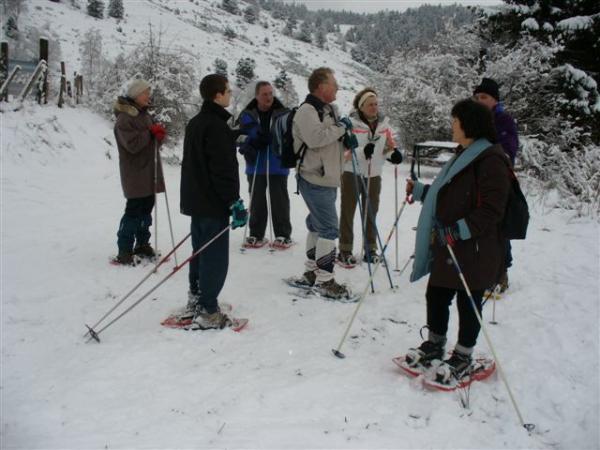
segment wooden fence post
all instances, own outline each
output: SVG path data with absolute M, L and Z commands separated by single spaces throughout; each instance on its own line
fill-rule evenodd
M 8 42 L 1 42 L 0 47 L 0 84 L 4 83 L 8 78 L 9 74 L 8 67 L 9 60 L 8 49 Z M 0 97 L 0 101 L 7 101 L 8 97 L 8 89 L 6 89 L 5 93 Z
M 40 56 L 39 60 L 43 60 L 47 63 L 47 68 L 43 76 L 42 89 L 40 93 L 37 101 L 41 104 L 42 96 L 44 104 L 47 104 L 48 90 L 48 85 L 47 78 L 49 63 L 48 59 L 49 49 L 49 43 L 47 39 L 41 38 L 39 42 Z
M 62 108 L 62 107 L 64 103 L 64 95 L 66 91 L 66 74 L 65 65 L 64 61 L 61 61 L 61 75 L 60 90 L 59 94 L 58 107 Z

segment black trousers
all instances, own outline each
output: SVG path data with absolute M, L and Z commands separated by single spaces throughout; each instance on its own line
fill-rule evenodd
M 152 224 L 152 211 L 154 206 L 155 198 L 154 194 L 146 197 L 127 199 L 124 214 L 121 219 L 117 235 L 118 239 L 117 241 L 119 252 L 131 252 L 134 248 L 134 243 L 138 247 L 149 242 L 151 236 L 150 227 Z
M 468 348 L 474 347 L 480 330 L 480 326 L 466 291 L 462 290 L 457 290 L 429 285 L 426 292 L 427 312 L 427 324 L 429 329 L 434 333 L 441 336 L 446 336 L 448 328 L 449 314 L 449 308 L 455 295 L 457 296 L 457 306 L 459 314 L 459 321 L 458 344 Z M 471 291 L 479 313 L 481 314 L 483 290 Z
M 275 237 L 279 237 L 290 238 L 292 230 L 290 219 L 290 201 L 287 187 L 288 175 L 269 175 L 271 207 Z M 262 239 L 265 235 L 268 220 L 267 197 L 267 176 L 263 175 L 257 174 L 254 181 L 255 185 L 253 195 L 252 192 L 252 186 L 254 175 L 247 175 L 250 193 L 252 194 L 250 216 L 249 220 L 250 236 Z

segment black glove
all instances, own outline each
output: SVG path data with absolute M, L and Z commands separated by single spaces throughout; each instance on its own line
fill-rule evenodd
M 271 137 L 270 133 L 266 133 L 262 130 L 257 133 L 257 134 L 256 138 L 252 140 L 252 142 L 253 146 L 259 150 L 265 149 L 271 142 Z
M 389 162 L 396 165 L 402 163 L 403 157 L 402 158 L 402 153 L 396 148 L 395 147 L 393 151 L 391 154 L 388 159 Z
M 252 146 L 252 145 L 245 144 L 240 148 L 240 152 L 244 157 L 248 163 L 252 164 L 256 161 L 258 153 L 257 149 Z
M 364 154 L 366 159 L 369 160 L 372 158 L 374 151 L 374 147 L 375 147 L 373 143 L 369 143 L 365 145 L 364 150 Z

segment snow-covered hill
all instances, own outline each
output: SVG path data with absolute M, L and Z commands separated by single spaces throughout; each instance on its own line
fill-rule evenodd
M 424 283 L 408 284 L 407 275 L 392 275 L 399 288 L 392 293 L 383 270 L 376 277 L 377 294 L 367 297 L 343 349 L 346 360 L 333 358 L 330 349 L 336 347 L 355 306 L 312 299 L 294 299 L 280 279 L 302 271 L 305 207 L 300 197 L 292 195 L 293 237 L 300 243 L 286 252 L 238 252 L 242 230 L 231 233 L 230 272 L 221 300 L 232 303 L 236 315 L 250 318 L 250 326 L 240 334 L 229 332 L 188 332 L 164 329 L 158 322 L 186 300 L 187 270 L 180 272 L 124 318 L 102 333 L 102 344 L 84 343 L 84 323 L 94 322 L 147 273 L 148 267 L 118 268 L 107 263 L 116 250 L 116 230 L 123 206 L 111 123 L 83 109 L 27 106 L 19 112 L 0 112 L 2 157 L 1 325 L 2 333 L 2 449 L 160 448 L 549 448 L 572 449 L 598 448 L 598 401 L 599 224 L 585 220 L 570 221 L 566 214 L 534 208 L 528 240 L 514 244 L 515 265 L 511 272 L 512 285 L 507 298 L 496 303 L 496 325 L 487 325 L 526 422 L 537 424 L 536 433 L 530 436 L 520 427 L 502 383 L 496 378 L 472 386 L 469 409 L 462 409 L 457 395 L 426 391 L 397 371 L 390 359 L 420 342 L 419 329 L 425 322 Z M 189 219 L 178 214 L 179 168 L 165 167 L 176 240 L 188 233 Z M 402 265 L 412 252 L 418 204 L 406 209 L 399 226 L 399 261 Z M 379 225 L 386 236 L 394 216 L 393 167 L 385 167 Z M 337 271 L 337 276 L 361 291 L 367 279 L 366 267 Z M 164 201 L 159 199 L 159 247 L 167 251 L 169 241 Z M 130 300 L 134 300 L 171 271 L 168 263 Z M 450 343 L 456 338 L 456 312 L 452 312 Z M 477 350 L 490 354 L 482 336 Z M 399 179 L 407 177 L 409 166 L 401 165 Z M 486 323 L 492 318 L 490 304 L 484 309 Z M 387 254 L 392 267 L 396 258 L 392 247 Z M 186 244 L 180 258 L 190 250 Z
M 102 52 L 112 62 L 120 54 L 127 55 L 141 43 L 148 39 L 148 32 L 151 26 L 156 37 L 162 35 L 161 41 L 155 44 L 163 46 L 166 51 L 190 55 L 199 78 L 213 71 L 214 58 L 221 58 L 227 62 L 231 74 L 240 58 L 250 57 L 256 60 L 256 74 L 259 79 L 273 80 L 278 72 L 284 68 L 289 74 L 300 97 L 304 97 L 307 92 L 306 80 L 312 69 L 325 65 L 335 69 L 339 83 L 338 104 L 345 113 L 350 108 L 352 98 L 374 74 L 365 67 L 351 60 L 350 54 L 341 50 L 332 35 L 328 36 L 328 51 L 281 34 L 285 22 L 273 18 L 265 11 L 260 12 L 260 19 L 254 24 L 247 23 L 242 16 L 230 14 L 218 7 L 220 2 L 205 0 L 188 1 L 156 0 L 136 0 L 124 1 L 126 17 L 118 22 L 115 18 L 96 19 L 86 14 L 84 1 L 81 9 L 74 8 L 68 1 L 57 2 L 26 0 L 26 9 L 19 17 L 19 28 L 42 30 L 50 39 L 50 47 L 59 40 L 61 57 L 66 62 L 68 72 L 81 69 L 83 65 L 80 56 L 80 44 L 86 32 L 93 28 L 98 30 L 102 39 Z M 60 72 L 59 61 L 51 61 L 51 70 L 57 79 Z M 228 28 L 234 30 L 238 37 L 226 39 L 223 33 Z M 240 2 L 240 7 L 246 7 L 245 2 Z

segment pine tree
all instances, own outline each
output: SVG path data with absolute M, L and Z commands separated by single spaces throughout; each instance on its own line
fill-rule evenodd
M 104 16 L 104 10 L 105 8 L 104 1 L 100 0 L 88 0 L 87 9 L 88 15 L 89 15 L 96 18 L 102 19 Z
M 237 15 L 239 12 L 239 8 L 237 0 L 222 0 L 221 8 L 231 14 L 233 14 Z
M 233 39 L 237 37 L 237 34 L 234 29 L 229 26 L 227 26 L 224 31 L 224 34 L 227 39 Z
M 244 11 L 244 17 L 246 21 L 247 22 L 253 24 L 258 20 L 259 14 L 258 8 L 256 6 L 250 5 Z
M 228 72 L 228 70 L 227 72 L 228 66 L 227 62 L 222 59 L 218 58 L 216 58 L 213 63 L 214 67 L 214 72 L 222 75 L 227 76 Z
M 303 42 L 312 43 L 312 33 L 313 29 L 311 24 L 309 20 L 304 20 L 300 28 L 297 38 Z
M 298 95 L 293 85 L 292 81 L 289 77 L 285 69 L 282 69 L 274 80 L 273 85 L 277 90 L 277 94 L 279 98 L 286 107 L 292 107 L 298 104 Z
M 10 38 L 16 38 L 18 35 L 18 28 L 17 23 L 14 17 L 13 16 L 9 16 L 6 22 L 5 29 L 6 36 Z
M 124 16 L 124 10 L 123 1 L 121 0 L 110 0 L 108 8 L 108 16 L 119 19 L 122 19 Z
M 291 36 L 294 34 L 295 28 L 295 21 L 293 18 L 289 17 L 286 22 L 286 24 L 283 30 L 283 34 L 287 36 Z
M 327 33 L 326 28 L 322 27 L 317 30 L 315 38 L 317 44 L 319 48 L 323 48 L 322 49 L 326 47 L 327 39 Z
M 242 90 L 255 78 L 255 71 L 256 63 L 254 59 L 247 57 L 239 60 L 235 70 L 236 76 L 236 83 L 238 87 Z

